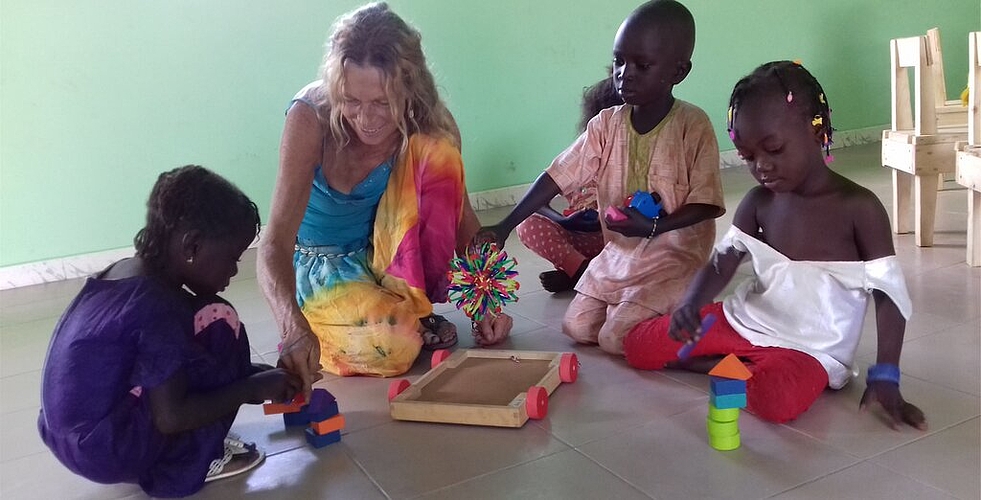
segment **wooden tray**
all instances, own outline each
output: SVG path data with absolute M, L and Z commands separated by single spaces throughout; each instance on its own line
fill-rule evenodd
M 402 420 L 520 428 L 530 418 L 543 418 L 547 413 L 548 396 L 563 382 L 574 382 L 578 375 L 579 361 L 574 353 L 474 349 L 457 351 L 451 354 L 447 351 L 434 351 L 432 361 L 433 368 L 412 385 L 405 379 L 393 380 L 389 390 L 390 412 L 393 419 Z

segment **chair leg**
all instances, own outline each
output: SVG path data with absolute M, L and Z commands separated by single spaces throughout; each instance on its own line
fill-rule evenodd
M 892 193 L 893 197 L 892 212 L 892 221 L 893 229 L 896 234 L 904 234 L 912 232 L 913 228 L 913 216 L 911 198 L 911 193 L 913 185 L 913 175 L 907 173 L 896 169 L 892 169 Z
M 916 241 L 916 245 L 920 247 L 929 247 L 933 245 L 934 225 L 937 199 L 938 179 L 937 174 L 915 175 L 914 184 L 914 217 Z
M 968 265 L 973 266 L 981 266 L 981 192 L 973 189 L 968 189 L 968 217 L 967 240 L 967 251 L 966 260 Z

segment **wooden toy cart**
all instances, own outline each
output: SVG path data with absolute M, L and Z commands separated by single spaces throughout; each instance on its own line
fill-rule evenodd
M 579 361 L 574 353 L 473 349 L 451 352 L 445 350 L 435 351 L 432 358 L 432 368 L 414 384 L 405 379 L 393 380 L 389 388 L 390 413 L 394 419 L 417 421 L 520 428 L 529 418 L 540 419 L 546 416 L 549 396 L 561 382 L 573 383 L 578 375 Z

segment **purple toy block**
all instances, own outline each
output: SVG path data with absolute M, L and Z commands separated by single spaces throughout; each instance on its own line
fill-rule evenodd
M 305 431 L 305 435 L 307 440 L 310 445 L 316 448 L 320 448 L 341 441 L 341 435 L 340 431 L 336 431 L 323 435 L 318 435 L 313 429 L 308 427 Z
M 283 413 L 284 426 L 288 427 L 306 425 L 310 424 L 310 415 L 307 411 L 307 405 L 304 405 L 299 412 L 289 413 Z
M 308 417 L 308 422 L 319 422 L 333 417 L 339 414 L 339 408 L 335 399 L 324 404 L 321 411 L 315 413 L 305 406 L 304 410 Z
M 308 411 L 313 414 L 319 414 L 324 412 L 327 408 L 330 402 L 332 402 L 336 400 L 334 396 L 325 389 L 319 388 L 313 390 L 308 407 Z
M 702 320 L 700 327 L 702 338 L 706 335 L 710 328 L 714 325 L 716 318 L 714 314 L 707 314 Z M 680 360 L 686 360 L 690 355 L 690 354 L 698 342 L 693 342 L 691 343 L 687 343 L 682 346 L 677 353 Z

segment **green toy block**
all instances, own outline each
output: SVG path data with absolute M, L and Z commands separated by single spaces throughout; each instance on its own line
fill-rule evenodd
M 709 444 L 715 449 L 721 451 L 728 451 L 736 449 L 740 446 L 740 436 L 738 433 L 732 436 L 718 437 L 709 436 Z
M 725 437 L 739 434 L 738 421 L 728 422 L 716 422 L 711 420 L 707 420 L 706 427 L 710 439 L 717 437 Z
M 740 412 L 738 408 L 731 408 L 721 409 L 710 403 L 708 413 L 708 419 L 719 422 L 730 422 L 738 420 Z

